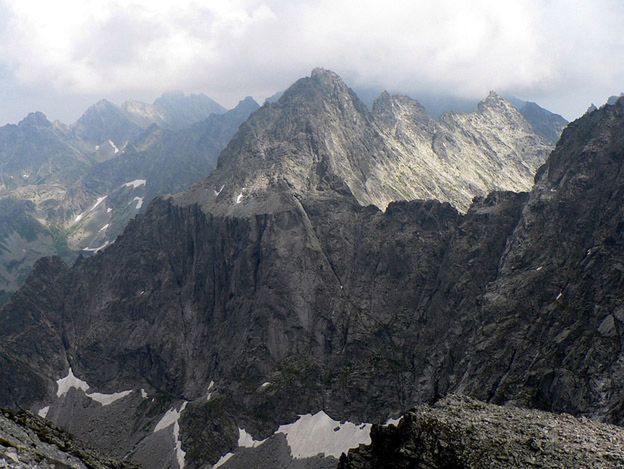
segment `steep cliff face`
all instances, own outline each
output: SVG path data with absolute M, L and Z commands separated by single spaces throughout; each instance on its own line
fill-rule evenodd
M 488 325 L 476 338 L 480 351 L 470 361 L 469 372 L 491 377 L 482 388 L 490 399 L 505 401 L 512 399 L 549 409 L 587 414 L 622 423 L 620 327 L 622 305 L 620 295 L 622 244 L 622 162 L 624 158 L 624 100 L 620 99 L 615 105 L 604 107 L 571 124 L 546 164 L 537 175 L 536 184 L 500 264 L 498 279 L 489 286 L 484 299 L 483 311 Z M 470 385 L 473 393 L 477 386 Z
M 483 399 L 563 410 L 621 424 L 618 290 L 619 223 L 621 204 L 623 102 L 602 108 L 569 126 L 530 193 L 497 192 L 476 199 L 464 215 L 447 203 L 432 201 L 392 202 L 383 210 L 360 203 L 373 194 L 355 170 L 365 156 L 353 150 L 380 128 L 331 74 L 319 71 L 252 116 L 224 151 L 214 174 L 189 192 L 153 202 L 144 214 L 131 222 L 115 244 L 69 268 L 57 260 L 42 261 L 23 289 L 0 312 L 0 402 L 28 406 L 101 448 L 152 467 L 199 467 L 219 462 L 224 467 L 243 467 L 248 459 L 290 467 L 303 467 L 320 453 L 332 462 L 349 448 L 370 441 L 370 422 L 383 422 L 416 404 L 458 390 Z M 414 125 L 426 131 L 433 125 L 413 102 L 404 106 Z M 348 127 L 354 134 L 338 131 L 333 117 L 341 109 L 356 116 Z M 369 165 L 395 157 L 373 139 L 368 149 L 380 149 Z M 462 117 L 466 129 L 474 128 L 483 117 Z M 400 127 L 380 109 L 388 128 Z M 311 125 L 328 111 L 328 121 Z

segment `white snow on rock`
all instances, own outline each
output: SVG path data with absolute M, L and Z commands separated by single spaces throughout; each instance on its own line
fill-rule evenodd
M 225 186 L 226 185 L 222 185 L 220 189 L 217 191 L 218 190 L 214 190 L 214 194 L 217 198 L 223 190 Z
M 180 469 L 183 469 L 185 465 L 185 453 L 181 448 L 181 442 L 179 438 L 179 433 L 180 429 L 179 424 L 179 419 L 182 413 L 185 409 L 187 405 L 187 401 L 184 402 L 178 411 L 175 407 L 167 411 L 155 427 L 154 433 L 158 431 L 173 425 L 173 434 L 175 442 L 175 446 L 176 458 Z
M 106 224 L 100 228 L 99 231 L 100 232 L 106 230 L 109 226 L 109 224 Z
M 111 245 L 110 241 L 107 240 L 104 244 L 98 247 L 94 248 L 89 248 L 89 247 L 81 249 L 84 251 L 93 252 L 95 252 L 96 253 L 108 246 L 110 243 Z
M 138 210 L 142 207 L 144 200 L 144 198 L 142 197 L 136 197 L 132 200 L 136 202 L 136 207 L 134 207 Z
M 264 389 L 270 386 L 272 384 L 269 382 L 263 382 L 265 383 L 261 384 L 260 388 L 263 389 Z
M 96 393 L 86 394 L 89 398 L 97 402 L 99 402 L 102 406 L 106 406 L 111 404 L 116 401 L 126 396 L 132 392 L 132 390 L 127 390 L 129 391 L 124 391 L 110 394 Z
M 243 192 L 245 191 L 245 188 L 243 187 L 240 193 L 237 197 L 236 200 L 236 204 L 240 204 L 242 200 L 243 196 Z
M 540 271 L 544 268 L 541 266 L 540 266 L 536 269 L 536 271 Z
M 556 300 L 559 300 L 562 296 L 562 292 L 561 292 L 557 295 Z
M 141 397 L 144 399 L 148 398 L 148 395 L 146 391 L 143 388 L 139 391 L 141 392 Z
M 112 212 L 112 208 L 107 208 L 106 211 L 106 213 L 108 213 Z
M 120 151 L 119 150 L 118 148 L 113 141 L 109 139 L 108 142 L 113 150 L 115 155 L 116 154 Z
M 131 187 L 134 189 L 135 189 L 146 184 L 146 180 L 144 179 L 135 179 L 137 180 L 130 181 L 126 183 L 124 183 L 122 187 Z
M 286 437 L 293 457 L 299 459 L 316 456 L 320 453 L 338 458 L 344 452 L 361 444 L 371 444 L 370 434 L 371 424 L 364 424 L 356 425 L 349 422 L 341 423 L 332 419 L 322 410 L 313 415 L 309 414 L 303 415 L 294 423 L 280 426 L 276 433 L 283 433 Z
M 56 381 L 58 386 L 57 393 L 57 397 L 61 397 L 67 393 L 71 388 L 74 388 L 85 392 L 89 389 L 89 385 L 85 381 L 81 380 L 74 375 L 72 370 L 70 366 L 69 371 L 67 376 Z
M 211 399 L 212 395 L 211 389 L 212 389 L 214 385 L 214 381 L 211 380 L 207 389 L 207 401 L 209 401 Z
M 387 426 L 391 425 L 396 426 L 400 422 L 401 418 L 402 417 L 397 417 L 399 418 L 389 418 L 385 423 L 383 426 Z
M 46 418 L 50 408 L 50 406 L 45 406 L 47 407 L 44 407 L 38 411 L 38 415 L 43 418 Z
M 75 223 L 79 222 L 86 214 L 92 211 L 100 205 L 102 201 L 104 201 L 107 197 L 108 196 L 104 196 L 98 198 L 93 206 L 88 210 L 84 212 L 83 212 L 75 217 L 74 222 Z M 107 209 L 107 213 L 109 210 L 111 209 Z
M 101 202 L 105 200 L 107 197 L 108 196 L 98 197 L 95 203 L 89 211 L 92 211 L 99 206 Z
M 248 433 L 243 429 L 239 429 L 239 434 L 238 445 L 239 447 L 252 448 L 259 446 L 266 441 L 266 439 L 262 440 L 256 440 Z
M 213 467 L 213 469 L 217 469 L 218 468 L 227 462 L 230 458 L 234 456 L 234 454 L 232 453 L 227 453 L 221 457 Z
M 92 393 L 90 394 L 86 392 L 90 387 L 88 383 L 76 377 L 70 367 L 67 376 L 56 381 L 58 386 L 57 393 L 57 397 L 61 397 L 67 393 L 72 388 L 82 390 L 88 398 L 105 406 L 109 405 L 118 400 L 126 396 L 132 392 L 132 390 L 109 394 L 99 393 Z M 50 407 L 45 407 L 39 411 L 39 415 L 45 417 Z M 45 411 L 45 415 L 41 414 Z

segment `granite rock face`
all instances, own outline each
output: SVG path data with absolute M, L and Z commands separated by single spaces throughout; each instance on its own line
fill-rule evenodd
M 371 432 L 372 444 L 355 449 L 340 458 L 339 469 L 400 468 L 532 468 L 591 467 L 612 468 L 621 467 L 624 463 L 624 430 L 620 427 L 597 423 L 586 419 L 512 407 L 500 407 L 457 395 L 452 395 L 433 404 L 420 406 L 406 413 L 396 426 L 374 426 Z
M 466 211 L 474 198 L 496 190 L 524 191 L 531 188 L 534 174 L 552 148 L 509 102 L 493 93 L 480 104 L 477 113 L 447 114 L 437 121 L 428 116 L 422 106 L 408 97 L 382 94 L 375 103 L 371 112 L 335 73 L 317 68 L 310 76 L 297 81 L 274 103 L 267 103 L 244 124 L 221 155 L 216 177 L 202 183 L 205 191 L 195 190 L 192 195 L 212 212 L 229 213 L 243 200 L 262 199 L 273 187 L 282 184 L 301 194 L 326 191 L 350 192 L 361 205 L 373 204 L 383 210 L 393 200 L 434 199 L 450 203 L 461 211 Z
M 349 129 L 330 140 L 334 114 L 342 106 L 359 108 L 357 100 L 345 101 L 342 87 L 333 74 L 319 71 L 252 116 L 222 153 L 215 173 L 186 193 L 154 201 L 142 216 L 135 218 L 113 245 L 68 267 L 55 258 L 39 262 L 32 276 L 0 312 L 0 402 L 38 410 L 95 446 L 151 467 L 156 459 L 165 467 L 235 466 L 257 449 L 261 460 L 269 461 L 263 443 L 282 448 L 272 461 L 301 468 L 302 460 L 322 454 L 327 459 L 367 440 L 368 423 L 383 422 L 418 404 L 458 391 L 483 400 L 583 415 L 612 423 L 622 423 L 620 332 L 621 232 L 624 101 L 604 107 L 569 125 L 528 194 L 499 191 L 476 199 L 464 214 L 448 203 L 422 200 L 390 202 L 384 211 L 362 203 L 375 192 L 355 170 L 366 153 L 331 151 L 327 148 L 360 148 L 360 136 L 377 132 L 365 110 L 352 119 Z M 458 117 L 465 129 L 476 128 L 480 117 Z M 493 95 L 483 112 L 506 104 Z M 329 109 L 330 115 L 320 128 L 309 125 Z M 368 150 L 383 149 L 383 143 L 372 143 Z M 410 115 L 419 114 L 419 107 L 410 104 Z M 417 125 L 430 126 L 425 115 Z

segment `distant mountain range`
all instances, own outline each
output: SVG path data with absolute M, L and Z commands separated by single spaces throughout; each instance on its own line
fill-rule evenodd
M 92 253 L 111 243 L 124 228 L 129 220 L 142 210 L 154 196 L 183 190 L 209 174 L 216 165 L 217 156 L 241 123 L 260 106 L 247 97 L 229 112 L 204 95 L 169 94 L 157 99 L 152 106 L 135 102 L 120 107 L 103 100 L 92 106 L 71 126 L 51 122 L 41 113 L 30 114 L 17 125 L 8 125 L 0 128 L 0 203 L 4 209 L 0 212 L 4 222 L 0 231 L 0 298 L 17 288 L 29 272 L 34 262 L 42 256 L 56 254 L 71 262 L 79 252 Z

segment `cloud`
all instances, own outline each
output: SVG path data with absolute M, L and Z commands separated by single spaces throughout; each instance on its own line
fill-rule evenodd
M 620 33 L 624 18 L 624 4 L 619 0 L 506 0 L 442 0 L 432 1 L 398 0 L 387 2 L 376 0 L 150 0 L 58 0 L 52 3 L 35 0 L 0 0 L 0 62 L 10 69 L 15 84 L 70 95 L 156 94 L 168 89 L 204 91 L 228 105 L 247 93 L 261 98 L 283 88 L 318 65 L 336 70 L 355 86 L 388 88 L 413 94 L 437 92 L 472 98 L 484 96 L 490 88 L 542 100 L 569 114 L 581 112 L 591 100 L 624 88 L 624 36 Z

